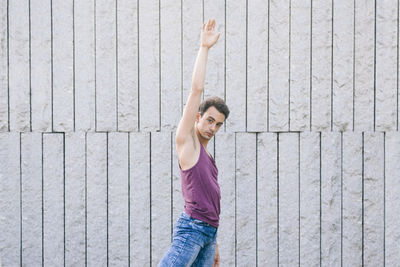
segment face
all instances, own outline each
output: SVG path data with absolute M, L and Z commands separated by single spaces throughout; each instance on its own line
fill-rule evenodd
M 199 133 L 204 139 L 210 140 L 215 134 L 222 126 L 225 119 L 225 118 L 224 114 L 219 112 L 214 106 L 209 107 L 203 115 L 204 116 L 200 116 L 200 113 L 197 114 L 196 123 L 197 121 L 197 126 L 196 126 Z

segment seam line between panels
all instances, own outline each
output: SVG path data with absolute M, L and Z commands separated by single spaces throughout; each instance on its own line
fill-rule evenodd
M 116 130 L 118 133 L 119 129 L 119 104 L 118 106 L 119 98 L 119 85 L 118 87 L 119 79 L 119 70 L 118 65 L 119 61 L 118 44 L 118 0 L 116 0 L 115 3 L 115 32 L 116 30 L 115 37 L 115 53 L 116 57 L 115 61 L 116 81 L 115 79 L 116 93 Z
M 333 130 L 333 122 L 334 118 L 333 117 L 334 109 L 333 105 L 334 105 L 334 79 L 334 1 L 336 0 L 332 0 L 331 9 L 331 56 L 331 75 L 330 79 L 331 93 L 330 105 L 331 103 L 330 112 L 330 126 L 332 132 Z
M 28 4 L 29 12 L 29 100 L 30 118 L 30 132 L 32 132 L 32 45 L 31 26 L 31 1 L 29 0 Z M 22 266 L 22 261 L 21 264 Z
M 383 219 L 384 228 L 383 237 L 383 266 L 386 266 L 386 132 L 383 132 L 383 200 L 384 204 L 383 211 L 384 214 Z
M 53 30 L 53 2 L 54 1 L 50 0 L 50 7 L 51 27 L 51 112 L 52 116 L 51 127 L 51 131 L 54 132 L 54 91 L 53 93 L 54 87 L 54 76 L 53 72 L 54 68 L 53 50 L 54 50 Z
M 279 254 L 280 237 L 279 230 L 280 232 L 280 227 L 279 222 L 280 224 L 279 210 L 280 212 L 279 205 L 280 196 L 279 180 L 280 176 L 279 173 L 280 169 L 279 168 L 280 159 L 279 140 L 280 134 L 278 131 L 277 136 L 277 259 L 278 265 L 279 267 L 280 252 Z
M 290 133 L 291 119 L 291 114 L 290 110 L 291 104 L 290 106 L 291 92 L 291 39 L 292 29 L 291 25 L 292 21 L 291 17 L 292 15 L 292 2 L 293 1 L 289 0 L 289 24 L 288 45 L 288 90 L 288 130 Z
M 362 134 L 362 266 L 364 266 L 364 161 L 365 157 L 364 136 L 364 131 Z
M 8 132 L 10 132 L 10 87 L 9 85 L 10 81 L 9 77 L 10 67 L 10 54 L 9 49 L 10 51 L 9 38 L 10 40 L 9 33 L 9 0 L 7 0 L 7 89 L 8 107 Z
M 75 28 L 75 0 L 73 0 L 72 5 L 72 24 L 73 38 L 72 42 L 73 48 L 73 52 L 72 50 L 73 55 L 72 72 L 73 76 L 72 80 L 73 84 L 73 132 L 77 131 L 76 130 L 76 54 L 75 39 L 76 35 Z
M 65 187 L 66 177 L 66 170 L 65 165 L 66 159 L 65 155 L 66 149 L 65 136 L 65 132 L 62 133 L 63 141 L 63 242 L 63 258 L 64 256 L 63 263 L 65 267 L 66 265 L 66 256 L 65 258 L 66 252 L 66 203 L 66 192 Z
M 312 85 L 313 85 L 312 81 L 313 69 L 312 65 L 313 55 L 312 51 L 313 45 L 312 47 L 313 27 L 313 0 L 311 0 L 310 7 L 310 52 L 309 50 L 310 56 L 310 63 L 309 61 L 310 67 L 310 75 L 309 79 L 310 87 L 310 96 L 309 103 L 310 107 L 309 116 L 309 127 L 310 133 L 312 130 L 312 89 L 313 89 Z
M 138 91 L 137 89 L 138 108 L 138 132 L 140 132 L 140 114 L 141 116 L 140 109 L 140 28 L 139 24 L 140 18 L 139 19 L 140 13 L 139 9 L 140 7 L 139 3 L 140 1 L 141 0 L 137 0 L 137 23 L 137 85 Z
M 22 242 L 23 240 L 23 209 L 22 211 L 23 207 L 22 186 L 22 134 L 20 131 L 19 136 L 19 159 L 20 183 L 19 182 L 20 188 L 20 232 L 20 263 L 21 267 L 23 263 L 23 256 L 22 258 L 23 248 Z
M 149 218 L 150 230 L 149 234 L 150 236 L 149 244 L 150 242 L 149 250 L 150 248 L 150 266 L 152 266 L 152 132 L 149 132 L 149 158 L 150 165 L 149 163 L 149 170 L 150 174 L 149 185 L 150 189 L 149 196 L 150 201 L 149 202 L 150 214 Z
M 88 193 L 87 188 L 87 132 L 85 132 L 85 266 L 87 266 L 87 246 L 88 248 L 87 241 L 87 191 Z
M 42 249 L 41 247 L 42 257 L 42 267 L 44 266 L 44 154 L 44 134 L 42 131 L 41 136 L 41 176 L 42 180 L 41 189 L 41 206 L 42 226 L 41 241 Z
M 94 77 L 95 75 L 94 80 L 95 100 L 95 132 L 97 132 L 97 30 L 96 23 L 97 25 L 96 14 L 96 1 L 98 0 L 94 0 Z
M 322 132 L 319 132 L 319 244 L 320 242 L 319 246 L 320 262 L 320 266 L 322 266 Z
M 131 171 L 131 161 L 130 140 L 131 134 L 132 133 L 128 132 L 128 266 L 130 266 L 131 259 L 130 254 L 131 256 L 131 248 L 130 244 L 131 238 L 130 240 L 131 232 L 131 227 L 130 229 L 131 223 L 131 179 L 131 175 L 130 177 Z

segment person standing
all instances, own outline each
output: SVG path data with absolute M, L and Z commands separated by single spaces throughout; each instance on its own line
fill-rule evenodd
M 173 239 L 171 246 L 159 263 L 158 267 L 173 266 L 219 266 L 220 258 L 216 239 L 219 224 L 220 204 L 220 190 L 218 182 L 218 170 L 214 160 L 207 150 L 207 144 L 221 127 L 229 114 L 229 109 L 223 100 L 217 97 L 211 97 L 201 102 L 203 90 L 209 49 L 218 41 L 220 33 L 215 33 L 216 20 L 212 19 L 203 24 L 201 35 L 201 44 L 197 56 L 193 72 L 191 90 L 176 132 L 176 146 L 181 176 L 182 193 L 185 203 L 184 209 L 174 226 Z

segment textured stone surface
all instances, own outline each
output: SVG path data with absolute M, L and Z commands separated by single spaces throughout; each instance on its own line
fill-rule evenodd
M 96 130 L 101 131 L 115 131 L 117 128 L 117 112 L 116 99 L 117 95 L 116 66 L 116 2 L 112 0 L 99 0 L 95 2 L 95 34 L 96 38 L 95 42 L 96 70 L 95 68 L 96 82 Z
M 30 115 L 29 92 L 30 87 L 29 82 L 29 1 L 13 1 L 8 3 L 9 43 L 9 71 L 8 73 L 9 77 L 8 85 L 9 87 L 10 131 L 29 131 L 30 127 Z
M 291 29 L 290 36 L 290 113 L 289 130 L 294 131 L 298 131 L 305 130 L 310 128 L 310 74 L 311 68 L 310 61 L 311 51 L 310 47 L 311 43 L 311 1 L 292 1 L 291 4 L 290 25 Z
M 151 257 L 152 265 L 156 266 L 169 248 L 171 240 L 171 217 L 172 213 L 171 208 L 171 185 L 172 181 L 171 168 L 171 132 L 166 132 L 164 133 L 151 133 L 151 245 Z
M 337 132 L 329 132 L 321 134 L 321 217 L 321 265 L 336 266 L 340 265 L 341 259 L 341 134 Z
M 8 49 L 7 42 L 8 38 L 7 35 L 8 31 L 7 20 L 7 9 L 3 7 L 5 7 L 9 1 L 3 0 L 0 3 L 1 8 L 0 13 L 0 132 L 7 131 L 8 129 L 8 69 L 7 62 Z
M 342 198 L 342 222 L 343 226 L 342 231 L 342 239 L 343 263 L 349 266 L 362 266 L 362 172 L 363 174 L 362 157 L 362 132 L 347 132 L 343 134 L 343 159 Z
M 354 129 L 358 131 L 369 131 L 374 129 L 374 42 L 375 4 L 371 1 L 360 2 L 356 0 L 355 5 L 355 33 L 354 40 L 355 50 L 354 54 L 355 60 L 354 73 L 355 71 L 354 80 Z
M 333 33 L 334 31 L 333 40 L 333 94 L 333 129 L 336 131 L 342 131 L 351 130 L 353 127 L 353 82 L 354 40 L 354 1 L 335 1 L 333 7 Z
M 299 187 L 300 193 L 300 266 L 320 266 L 320 184 L 320 134 L 312 132 L 305 132 L 300 134 L 300 183 Z
M 209 54 L 209 58 L 207 66 L 207 71 L 205 83 L 204 96 L 206 98 L 212 96 L 217 96 L 223 99 L 225 98 L 225 43 L 226 38 L 225 27 L 225 0 L 204 0 L 204 21 L 215 18 L 216 22 L 215 33 L 221 32 L 221 35 L 218 41 L 212 48 Z
M 285 266 L 291 266 L 298 265 L 299 255 L 299 172 L 299 148 L 298 144 L 299 138 L 298 134 L 283 133 L 279 135 L 279 144 L 278 159 L 279 163 L 278 176 L 278 202 L 279 210 L 278 214 L 279 230 L 278 234 L 279 246 L 279 264 Z
M 400 171 L 400 134 L 397 132 L 386 133 L 385 146 L 385 177 L 386 181 L 385 202 L 386 204 L 385 209 L 386 213 L 385 234 L 385 260 L 386 266 L 394 266 L 400 262 L 400 246 L 399 242 L 400 238 L 400 227 L 399 229 L 400 215 L 399 211 L 400 209 L 400 185 L 398 180 Z
M 109 215 L 108 219 L 109 235 L 109 264 L 113 266 L 128 266 L 129 262 L 129 254 L 128 247 L 129 243 L 128 236 L 129 238 L 128 230 L 129 226 L 128 215 L 128 199 L 129 201 L 128 190 L 128 137 L 128 133 L 109 133 L 108 152 L 109 150 L 108 159 L 108 182 L 108 201 Z
M 160 89 L 160 70 L 160 60 L 159 45 L 160 41 L 159 30 L 159 0 L 150 0 L 148 1 L 141 1 L 139 5 L 139 85 L 140 95 L 139 99 L 140 117 L 140 130 L 153 131 L 159 129 L 160 119 L 159 109 Z
M 51 131 L 52 123 L 52 101 L 51 97 L 52 87 L 51 80 L 52 76 L 51 55 L 51 2 L 35 1 L 30 1 L 31 13 L 31 74 L 31 90 L 32 94 L 31 98 L 32 106 L 32 131 L 45 132 Z
M 59 266 L 64 263 L 64 248 L 65 244 L 64 233 L 64 222 L 65 218 L 64 211 L 64 164 L 63 160 L 64 156 L 63 152 L 64 148 L 63 144 L 64 140 L 64 134 L 44 134 L 43 137 L 43 218 L 43 255 L 44 265 Z
M 160 79 L 161 87 L 161 112 L 161 130 L 175 130 L 179 122 L 181 113 L 182 81 L 181 60 L 182 62 L 181 31 L 181 5 L 172 0 L 167 1 L 161 1 L 161 19 L 160 23 L 161 27 L 161 56 L 161 81 Z
M 363 202 L 364 214 L 364 236 L 363 240 L 364 250 L 363 256 L 365 266 L 379 266 L 383 265 L 384 259 L 384 176 L 384 133 L 364 133 L 364 197 Z
M 278 195 L 277 164 L 277 134 L 269 133 L 262 133 L 258 135 L 257 152 L 257 225 L 257 253 L 258 257 L 257 262 L 258 266 L 277 266 L 278 262 Z
M 191 89 L 191 82 L 193 69 L 195 61 L 200 44 L 200 36 L 202 27 L 203 19 L 203 10 L 202 1 L 182 1 L 182 41 L 183 45 L 182 49 L 183 59 L 183 74 L 182 81 L 183 79 L 182 100 L 182 110 L 185 106 Z
M 67 133 L 65 136 L 65 262 L 66 266 L 76 266 L 85 264 L 85 249 L 86 244 L 85 239 L 86 231 L 85 227 L 86 195 L 86 134 L 83 132 L 77 132 L 75 133 Z
M 256 178 L 256 152 L 256 134 L 248 133 L 237 133 L 236 136 L 236 214 L 236 248 L 237 266 L 256 266 L 256 217 L 257 211 L 255 203 L 256 203 Z
M 289 52 L 289 27 L 290 11 L 289 0 L 270 0 L 269 21 L 269 82 L 268 84 L 269 88 L 269 131 L 287 131 L 289 124 Z
M 22 266 L 38 266 L 42 265 L 42 133 L 23 133 L 21 136 L 21 169 L 22 203 Z
M 376 115 L 375 113 L 376 119 L 375 126 L 377 131 L 390 131 L 396 129 L 397 107 L 397 100 L 398 86 L 397 82 L 398 60 L 397 48 L 398 40 L 398 3 L 395 1 L 380 1 L 376 3 L 376 89 Z
M 73 15 L 73 0 L 56 0 L 51 2 L 52 4 L 52 80 L 53 92 L 52 96 L 53 104 L 53 131 L 74 131 L 74 118 L 73 71 Z
M 221 260 L 221 264 L 228 266 L 235 266 L 235 251 L 236 247 L 235 242 L 235 210 L 236 206 L 235 201 L 235 133 L 219 133 L 215 138 L 215 159 L 218 169 L 218 181 L 221 193 L 221 199 L 220 206 L 221 204 L 220 224 L 218 232 L 217 242 Z
M 332 33 L 332 4 L 330 0 L 326 0 L 322 1 L 313 1 L 312 14 L 312 78 L 311 82 L 312 90 L 312 114 L 311 112 L 312 119 L 311 123 L 313 131 L 321 131 L 330 130 L 331 126 L 331 78 L 332 60 L 331 55 Z
M 14 266 L 20 263 L 20 239 L 21 235 L 20 228 L 20 160 L 19 154 L 20 150 L 20 135 L 17 133 L 1 133 L 0 136 L 0 204 L 0 229 L 1 233 L 0 238 L 0 253 L 1 263 L 5 266 Z
M 220 38 L 225 38 L 226 48 L 226 102 L 230 110 L 230 114 L 226 122 L 226 131 L 232 132 L 237 131 L 246 131 L 246 76 L 247 69 L 246 62 L 246 51 L 247 47 L 246 36 L 246 0 L 240 0 L 238 1 L 226 1 L 226 32 L 222 31 L 222 34 Z
M 176 136 L 174 132 L 171 139 L 172 147 L 172 157 L 171 161 L 172 169 L 172 218 L 172 224 L 174 224 L 177 220 L 180 214 L 184 209 L 184 202 L 181 189 L 181 178 L 180 171 L 177 154 L 176 148 L 176 144 L 175 140 Z
M 123 1 L 117 1 L 117 37 L 118 71 L 117 75 L 118 89 L 118 130 L 123 131 L 137 131 L 138 129 L 138 80 L 138 16 L 137 12 L 138 0 L 121 0 Z
M 107 248 L 107 203 L 107 134 L 103 133 L 88 133 L 87 136 L 87 214 L 87 229 L 86 233 L 87 237 L 87 264 L 90 266 L 106 266 L 108 253 Z
M 135 266 L 139 267 L 146 266 L 150 266 L 150 243 L 151 245 L 150 236 L 151 219 L 150 208 L 151 203 L 150 180 L 150 133 L 132 133 L 130 136 L 130 254 L 131 266 Z
M 90 131 L 95 130 L 95 37 L 94 22 L 95 18 L 94 13 L 94 0 L 89 0 L 85 1 L 74 1 L 74 19 L 75 35 L 74 34 L 75 69 L 75 130 Z
M 247 36 L 247 100 L 247 119 L 247 131 L 266 131 L 268 126 L 268 117 L 267 113 L 268 109 L 268 99 L 269 95 L 267 93 L 268 87 L 268 38 L 268 16 L 265 14 L 269 14 L 268 6 L 268 2 L 260 0 L 256 1 L 248 1 Z

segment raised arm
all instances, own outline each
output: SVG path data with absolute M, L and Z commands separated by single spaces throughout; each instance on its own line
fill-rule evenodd
M 204 87 L 204 83 L 206 71 L 206 66 L 208 55 L 208 51 L 217 41 L 221 33 L 214 34 L 215 24 L 215 20 L 208 20 L 203 26 L 201 34 L 201 44 L 197 56 L 194 68 L 192 79 L 191 91 L 188 98 L 186 105 L 184 109 L 183 114 L 178 126 L 176 136 L 176 140 L 178 147 L 186 143 L 193 138 L 190 137 L 194 135 L 194 125 L 196 117 L 201 100 L 201 96 L 203 92 Z

